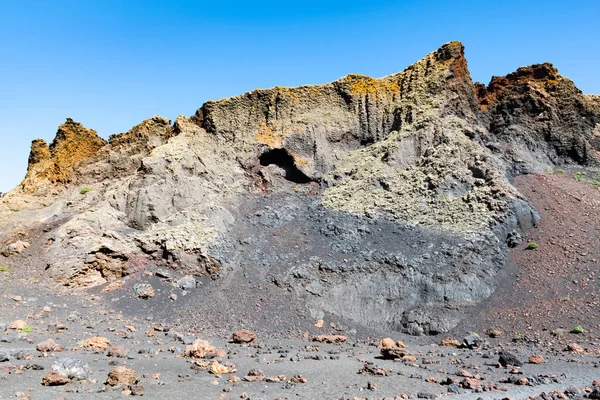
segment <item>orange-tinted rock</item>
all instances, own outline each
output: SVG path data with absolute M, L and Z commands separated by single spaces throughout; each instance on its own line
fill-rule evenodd
M 536 354 L 529 357 L 529 363 L 534 364 L 544 364 L 545 361 L 542 355 L 540 355 Z
M 71 382 L 69 378 L 54 371 L 50 371 L 43 376 L 42 380 L 42 384 L 45 386 L 60 386 L 65 385 Z
M 328 343 L 332 344 L 337 343 L 342 343 L 347 341 L 347 336 L 339 335 L 317 335 L 312 338 L 313 342 Z
M 234 332 L 232 336 L 232 339 L 234 343 L 238 343 L 239 344 L 244 343 L 248 343 L 252 342 L 256 339 L 256 335 L 254 332 L 247 330 L 239 330 L 235 332 Z
M 85 341 L 83 345 L 84 348 L 90 350 L 101 351 L 105 351 L 107 348 L 110 342 L 110 340 L 104 337 L 93 337 L 86 340 Z
M 185 351 L 185 357 L 206 358 L 211 358 L 217 356 L 217 348 L 205 340 L 200 339 L 196 339 L 191 345 L 186 346 Z
M 107 380 L 107 383 L 112 386 L 125 386 L 134 385 L 140 380 L 136 374 L 135 370 L 122 367 L 116 367 L 109 372 Z
M 378 345 L 378 347 L 383 348 L 395 347 L 396 345 L 395 341 L 393 339 L 389 338 L 383 338 L 385 339 L 381 339 Z

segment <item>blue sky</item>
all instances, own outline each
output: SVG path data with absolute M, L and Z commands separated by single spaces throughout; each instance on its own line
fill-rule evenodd
M 329 82 L 349 73 L 360 73 L 378 77 L 399 71 L 446 42 L 456 40 L 464 42 L 473 79 L 487 83 L 492 75 L 504 75 L 522 65 L 551 61 L 586 93 L 600 93 L 600 0 L 560 1 L 556 0 L 484 1 L 477 0 L 447 1 L 323 1 L 185 1 L 121 0 L 55 1 L 0 0 L 0 191 L 7 191 L 19 183 L 25 173 L 30 142 L 39 137 L 51 142 L 59 124 L 70 117 L 97 131 L 102 136 L 126 131 L 142 120 L 157 114 L 173 119 L 180 114 L 189 116 L 207 100 L 227 97 L 257 88 Z

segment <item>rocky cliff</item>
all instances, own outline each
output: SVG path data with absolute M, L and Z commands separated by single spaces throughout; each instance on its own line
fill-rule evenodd
M 74 287 L 91 287 L 125 279 L 138 280 L 141 272 L 169 268 L 168 280 L 187 273 L 205 280 L 202 292 L 181 313 L 201 314 L 222 327 L 235 323 L 218 309 L 234 297 L 248 323 L 261 323 L 254 310 L 258 288 L 266 288 L 272 302 L 262 307 L 264 317 L 292 318 L 300 307 L 310 319 L 331 313 L 359 325 L 406 331 L 415 334 L 434 334 L 454 328 L 466 310 L 490 296 L 496 287 L 495 277 L 506 265 L 507 246 L 517 243 L 522 232 L 537 223 L 537 213 L 509 182 L 517 174 L 542 171 L 563 164 L 597 165 L 600 146 L 600 99 L 596 96 L 584 95 L 549 63 L 524 67 L 504 77 L 494 77 L 488 86 L 472 83 L 461 43 L 451 42 L 399 73 L 378 79 L 352 74 L 330 84 L 261 90 L 204 104 L 191 118 L 178 117 L 174 123 L 157 116 L 106 142 L 92 131 L 68 119 L 50 146 L 37 139 L 32 145 L 29 168 L 23 183 L 0 200 L 0 236 L 6 245 L 20 232 L 39 229 L 40 262 L 55 281 Z

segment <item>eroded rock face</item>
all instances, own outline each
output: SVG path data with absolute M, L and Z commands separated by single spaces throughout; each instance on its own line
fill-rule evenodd
M 38 139 L 33 142 L 29 160 L 28 172 L 21 186 L 24 193 L 32 193 L 45 185 L 58 183 L 65 184 L 71 182 L 74 168 L 77 163 L 95 155 L 97 151 L 105 145 L 106 141 L 98 136 L 95 130 L 85 128 L 79 123 L 67 118 L 66 122 L 59 126 L 55 139 L 48 147 L 43 140 Z
M 236 325 L 222 313 L 210 314 L 232 300 L 226 293 L 236 293 L 237 315 L 255 316 L 253 287 L 269 287 L 271 297 L 286 302 L 290 292 L 314 320 L 330 313 L 365 326 L 432 335 L 454 328 L 466 310 L 495 291 L 495 275 L 506 265 L 507 243 L 515 244 L 521 232 L 537 224 L 539 216 L 508 181 L 515 174 L 540 170 L 567 163 L 595 165 L 600 144 L 600 97 L 583 94 L 549 63 L 525 67 L 505 77 L 494 77 L 488 86 L 472 83 L 461 43 L 450 42 L 400 73 L 379 79 L 353 74 L 330 84 L 261 90 L 204 104 L 192 118 L 179 117 L 173 122 L 157 115 L 106 142 L 81 124 L 67 120 L 50 146 L 40 140 L 33 141 L 28 172 L 21 186 L 0 198 L 0 238 L 6 241 L 24 227 L 44 226 L 43 242 L 31 243 L 44 251 L 43 265 L 51 278 L 71 287 L 92 287 L 128 278 L 157 265 L 172 268 L 174 274 L 214 278 L 203 285 L 202 297 L 190 311 L 231 330 Z M 278 318 L 285 320 L 290 309 L 273 306 Z M 261 326 L 248 318 L 248 328 Z
M 488 145 L 493 151 L 500 152 L 512 169 L 508 173 L 516 174 L 542 171 L 549 166 L 576 163 L 597 166 L 599 145 L 594 129 L 600 121 L 600 109 L 597 105 L 597 96 L 584 96 L 570 79 L 561 76 L 552 64 L 544 63 L 520 68 L 515 72 L 503 77 L 493 77 L 488 87 L 477 83 L 476 88 L 482 121 L 493 136 Z

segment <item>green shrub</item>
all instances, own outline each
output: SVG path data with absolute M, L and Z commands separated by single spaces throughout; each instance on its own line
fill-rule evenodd
M 88 187 L 82 187 L 79 192 L 82 195 L 84 195 L 92 191 L 92 188 Z
M 580 334 L 584 332 L 584 328 L 580 325 L 579 325 L 575 327 L 571 330 L 571 333 Z
M 565 172 L 565 170 L 563 169 L 558 169 L 557 171 L 562 174 L 566 173 Z
M 535 242 L 531 242 L 527 245 L 526 249 L 531 250 L 536 249 L 540 246 Z
M 26 333 L 30 333 L 32 330 L 33 329 L 29 326 L 27 326 L 25 327 L 20 329 L 21 332 Z
M 9 272 L 9 268 L 3 265 L 0 265 L 0 272 L 7 273 Z
M 517 332 L 513 338 L 512 341 L 515 343 L 519 344 L 525 339 L 525 335 L 523 333 L 519 333 Z

